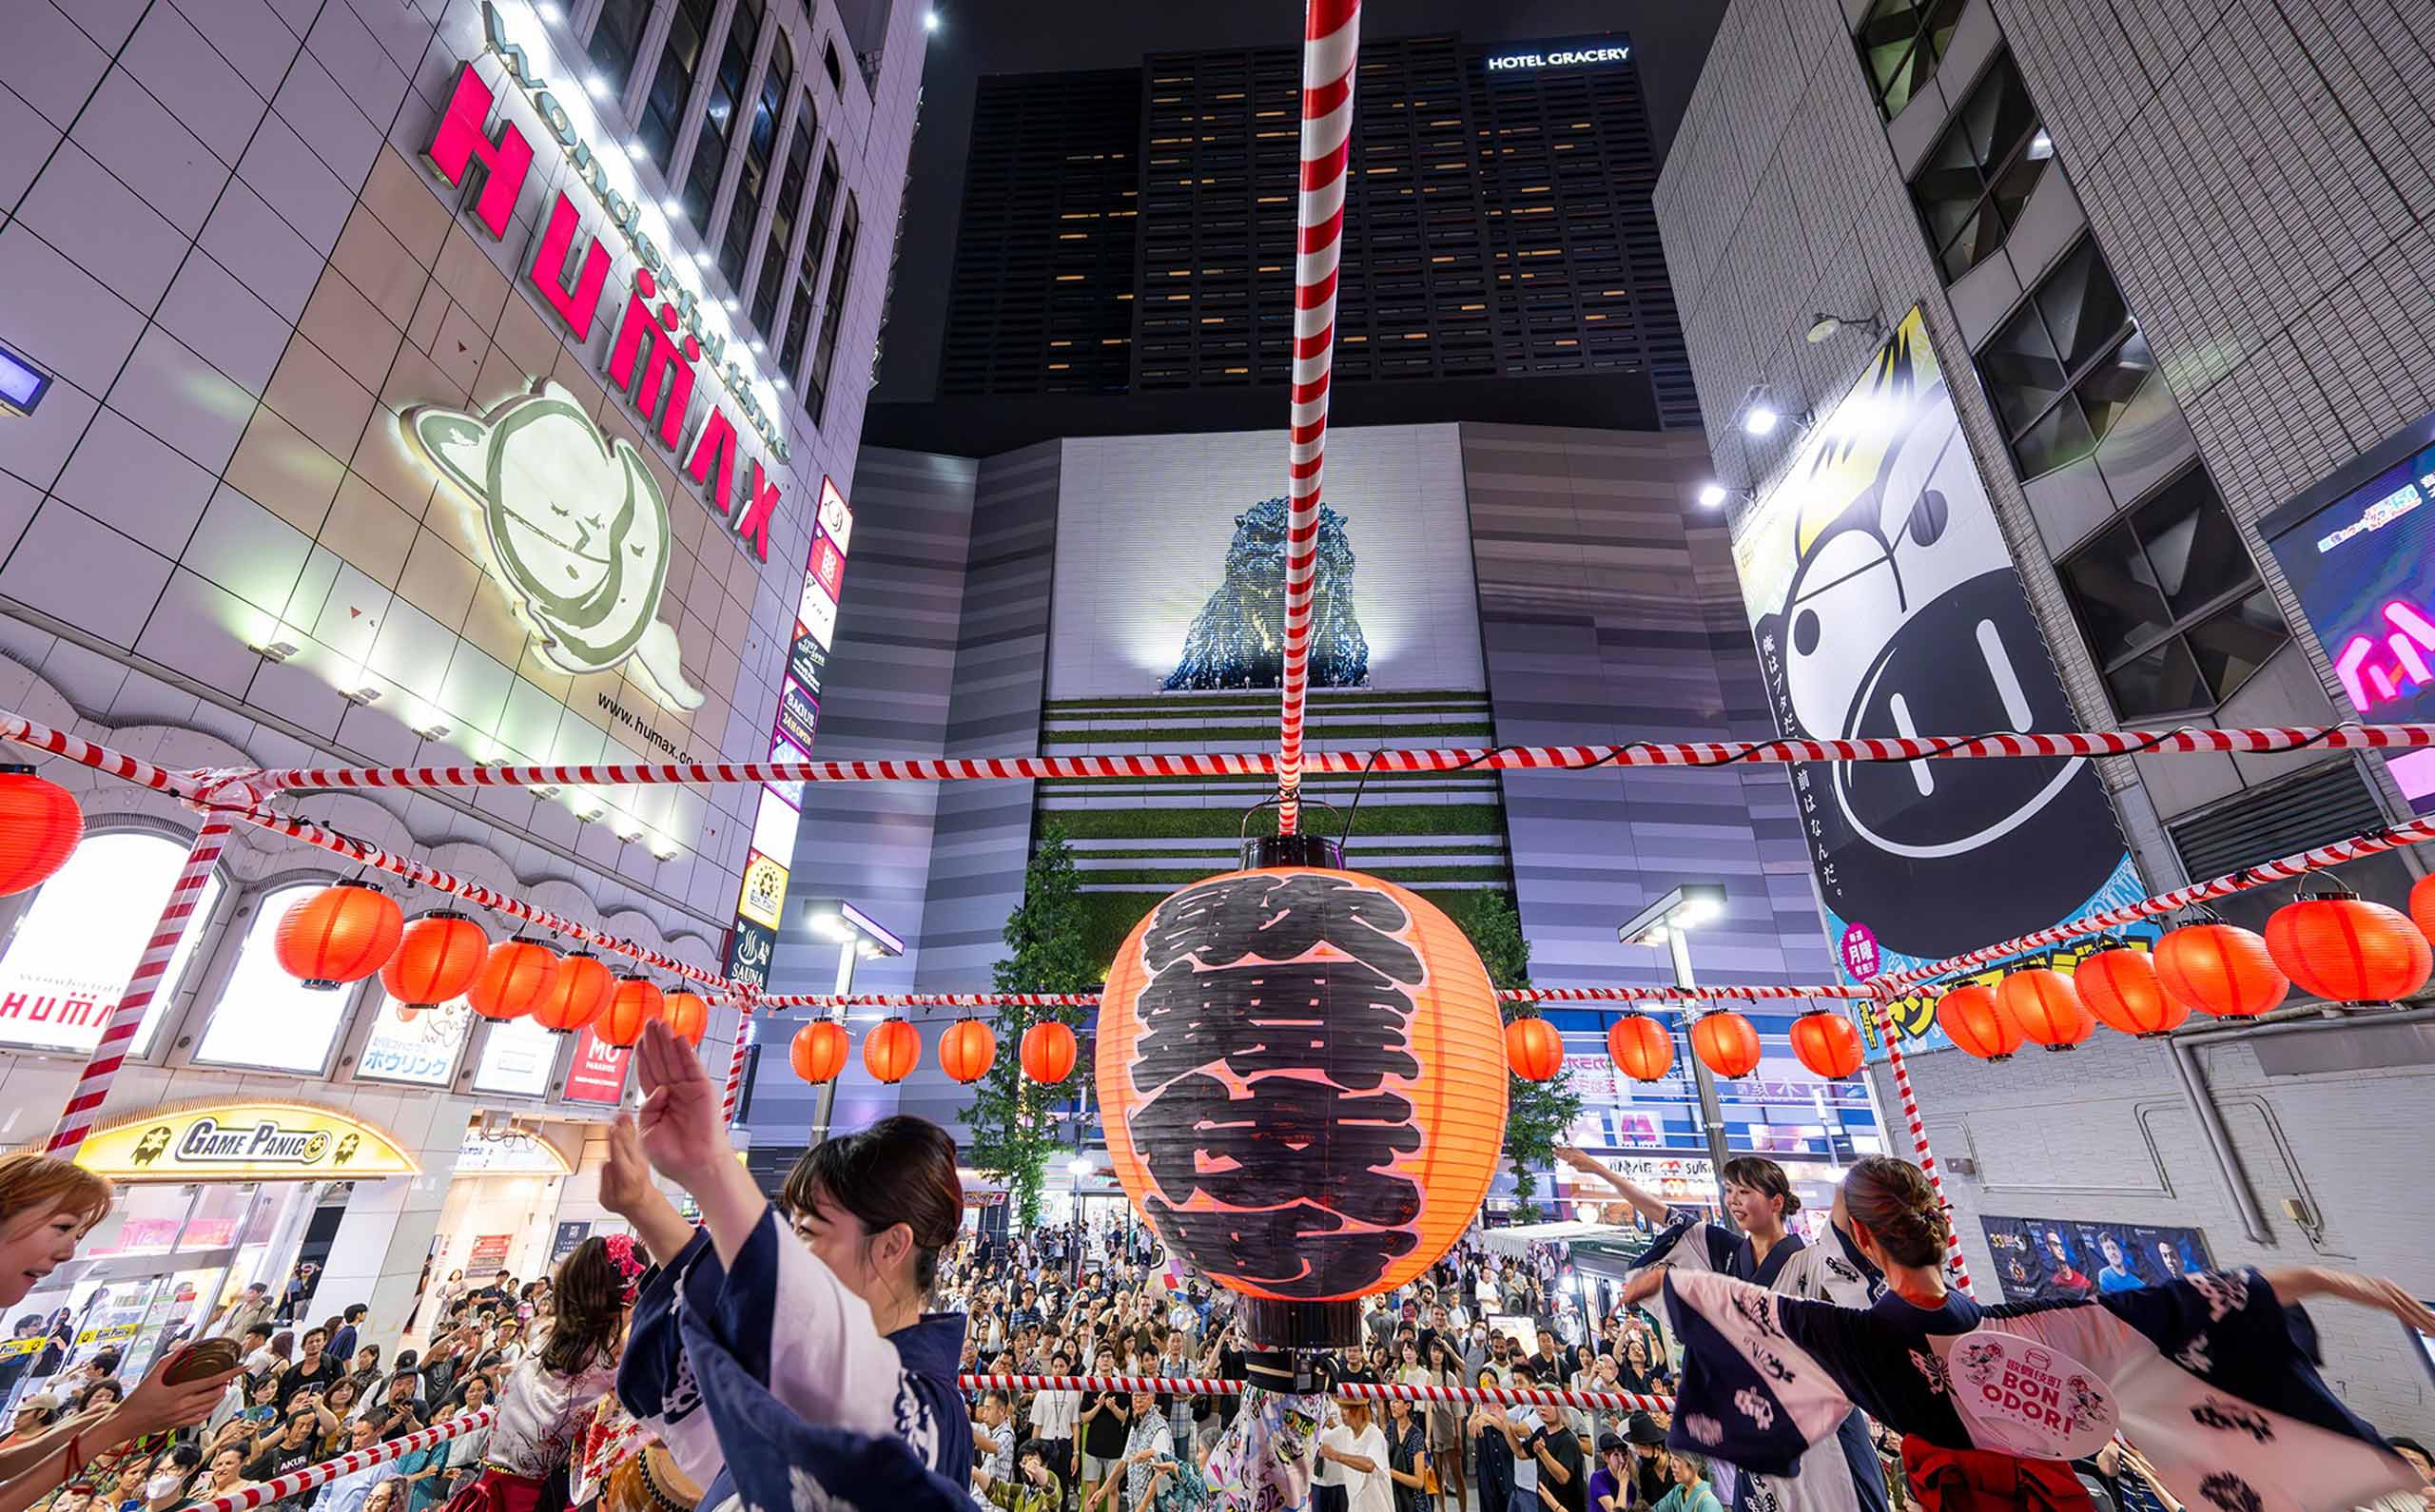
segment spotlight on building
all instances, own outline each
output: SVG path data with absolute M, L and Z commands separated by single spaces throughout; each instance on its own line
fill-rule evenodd
M 252 646 L 251 649 L 264 660 L 276 663 L 282 663 L 299 653 L 300 648 L 290 641 L 279 640 Z
M 435 742 L 446 739 L 451 732 L 451 727 L 446 722 L 437 719 L 429 719 L 414 727 L 414 732 L 422 739 Z
M 383 695 L 381 689 L 367 684 L 345 691 L 344 696 L 349 702 L 360 707 L 368 707 L 378 703 Z
M 937 10 L 933 9 L 925 11 L 924 24 L 925 31 L 934 32 L 939 30 L 943 23 L 942 18 Z
M 588 93 L 596 100 L 606 102 L 613 98 L 613 93 L 605 77 L 595 71 L 587 77 L 585 86 Z
M 1772 434 L 1782 419 L 1781 412 L 1773 405 L 1767 387 L 1763 384 L 1753 386 L 1746 394 L 1742 409 L 1741 427 L 1747 436 L 1763 438 Z
M 1697 501 L 1703 508 L 1715 509 L 1722 506 L 1729 496 L 1729 492 L 1720 483 L 1711 479 L 1703 484 L 1697 494 Z
M 1878 316 L 1844 317 L 1818 311 L 1804 334 L 1805 342 L 1815 345 L 1825 342 L 1847 327 L 1863 326 L 1873 335 L 1882 335 L 1882 323 Z

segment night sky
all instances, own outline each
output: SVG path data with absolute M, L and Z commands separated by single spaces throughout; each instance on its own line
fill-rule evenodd
M 936 375 L 976 80 L 982 75 L 1135 66 L 1146 51 L 1268 45 L 1298 39 L 1304 7 L 1295 0 L 1140 0 L 1124 6 L 1105 0 L 938 0 L 944 26 L 929 38 L 921 126 L 912 148 L 909 204 L 877 399 L 930 398 Z M 1518 41 L 1616 31 L 1630 35 L 1661 153 L 1666 148 L 1719 27 L 1724 0 L 1646 0 L 1636 5 L 1591 0 L 1376 0 L 1363 9 L 1365 35 L 1398 36 L 1454 31 L 1469 41 Z

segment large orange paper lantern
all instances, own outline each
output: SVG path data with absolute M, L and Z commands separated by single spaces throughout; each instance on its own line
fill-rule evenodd
M 494 945 L 466 991 L 467 1002 L 478 1015 L 496 1020 L 510 1020 L 529 1014 L 555 980 L 560 967 L 557 957 L 543 944 L 519 937 Z
M 606 1008 L 615 985 L 615 979 L 599 958 L 588 952 L 574 952 L 562 959 L 556 976 L 535 1002 L 531 1011 L 535 1021 L 554 1033 L 572 1034 L 593 1023 Z
M 889 1018 L 875 1026 L 865 1037 L 863 1056 L 867 1070 L 879 1081 L 891 1084 L 901 1081 L 918 1066 L 921 1044 L 920 1036 L 910 1023 L 902 1018 Z
M 1610 1056 L 1617 1067 L 1637 1081 L 1651 1082 L 1664 1078 L 1673 1063 L 1674 1050 L 1671 1037 L 1660 1022 L 1646 1015 L 1635 1013 L 1622 1017 L 1608 1028 L 1607 1038 Z
M 397 950 L 403 931 L 402 914 L 397 903 L 370 884 L 351 880 L 330 885 L 290 906 L 276 928 L 274 951 L 281 966 L 309 988 L 330 989 L 369 977 L 380 970 Z
M 2070 978 L 2049 968 L 2036 968 L 2009 973 L 1997 987 L 1997 1006 L 2018 1028 L 2024 1037 L 2051 1052 L 2067 1051 L 2088 1038 L 2094 1029 L 2094 1018 L 2080 1000 Z
M 1743 1015 L 1730 1010 L 1719 1010 L 1704 1015 L 1690 1025 L 1691 1046 L 1698 1056 L 1716 1076 L 1735 1079 L 1752 1073 L 1761 1061 L 1761 1047 L 1755 1028 Z
M 619 976 L 608 1006 L 594 1030 L 596 1038 L 614 1047 L 630 1048 L 638 1042 L 649 1022 L 663 1016 L 665 1001 L 661 988 L 642 976 Z
M 1821 1010 L 1799 1017 L 1791 1027 L 1791 1045 L 1798 1059 L 1815 1075 L 1830 1079 L 1839 1079 L 1852 1076 L 1863 1062 L 1863 1049 L 1860 1035 L 1850 1020 L 1841 1014 Z
M 385 989 L 399 1003 L 419 1007 L 438 1004 L 464 992 L 487 957 L 490 941 L 478 924 L 462 913 L 441 909 L 406 924 L 397 950 L 380 973 Z
M 844 1025 L 833 1020 L 820 1020 L 804 1025 L 792 1037 L 789 1048 L 789 1062 L 796 1075 L 808 1082 L 818 1084 L 832 1080 L 844 1069 L 849 1046 L 849 1036 Z
M 1531 1081 L 1548 1081 L 1562 1070 L 1564 1052 L 1560 1031 L 1543 1018 L 1527 1016 L 1516 1018 L 1507 1024 L 1504 1031 L 1508 1064 L 1513 1075 Z
M 40 885 L 66 863 L 84 835 L 84 817 L 72 795 L 65 787 L 34 774 L 29 765 L 0 765 L 0 896 L 13 895 Z
M 2264 935 L 2273 963 L 2294 983 L 2314 996 L 2338 1003 L 2391 1002 L 2412 996 L 2425 985 L 2435 962 L 2427 939 L 2400 912 L 2336 886 L 2321 886 L 2274 912 Z
M 1935 1011 L 1936 1023 L 1957 1046 L 1975 1057 L 1995 1063 L 2009 1059 L 2026 1039 L 2020 1026 L 2002 1011 L 1992 989 L 1972 982 L 1950 990 L 1939 998 Z
M 2412 887 L 2408 901 L 2409 915 L 2421 933 L 2435 941 L 2435 872 L 2417 881 Z
M 2160 1037 L 2187 1019 L 2192 1009 L 2165 993 L 2149 953 L 2119 946 L 2082 959 L 2072 977 L 2081 1001 L 2099 1021 L 2119 1032 L 2141 1037 Z
M 1272 864 L 1207 879 L 1170 895 L 1148 913 L 1117 952 L 1101 1002 L 1096 1080 L 1112 1164 L 1127 1193 L 1171 1251 L 1247 1300 L 1242 1316 L 1256 1347 L 1299 1341 L 1338 1347 L 1359 1326 L 1357 1298 L 1406 1284 L 1444 1254 L 1477 1215 L 1502 1154 L 1509 1077 L 1496 998 L 1479 956 L 1456 924 L 1418 894 L 1375 877 L 1334 868 L 1333 845 L 1310 836 L 1255 840 L 1247 849 Z
M 692 991 L 680 990 L 665 994 L 662 1013 L 672 1031 L 691 1046 L 698 1048 L 706 1037 L 710 1007 L 703 998 Z
M 995 1036 L 988 1026 L 976 1019 L 966 1018 L 950 1025 L 942 1037 L 939 1052 L 941 1066 L 951 1078 L 960 1083 L 975 1082 L 987 1073 L 994 1058 Z
M 1020 1043 L 1020 1057 L 1024 1076 L 1041 1085 L 1056 1085 L 1064 1082 L 1072 1074 L 1078 1059 L 1079 1046 L 1074 1031 L 1063 1022 L 1044 1019 L 1026 1030 Z
M 2153 953 L 2158 979 L 2168 994 L 2194 1010 L 2227 1018 L 2249 1018 L 2263 1014 L 2279 1005 L 2289 992 L 2289 980 L 2276 965 L 2262 938 L 2253 932 L 2206 916 L 2200 921 L 2167 932 L 2158 941 Z

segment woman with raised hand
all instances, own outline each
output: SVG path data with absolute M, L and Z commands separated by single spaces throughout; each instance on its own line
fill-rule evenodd
M 2100 1295 L 1984 1307 L 1947 1287 L 1942 1268 L 1951 1233 L 1941 1201 L 1916 1165 L 1879 1154 L 1860 1159 L 1844 1176 L 1841 1200 L 1855 1243 L 1884 1274 L 1888 1290 L 1864 1309 L 1782 1296 L 1710 1271 L 1644 1272 L 1626 1289 L 1632 1299 L 1664 1287 L 1685 1358 L 1668 1445 L 1719 1458 L 1765 1475 L 1782 1475 L 1857 1406 L 1904 1437 L 1901 1456 L 1911 1492 L 1927 1512 L 2028 1506 L 2086 1510 L 2093 1503 L 2067 1462 L 2095 1452 L 2117 1432 L 2138 1444 L 2172 1495 L 2194 1507 L 2338 1512 L 2419 1485 L 2407 1464 L 2334 1397 L 2316 1372 L 2314 1327 L 2293 1304 L 2313 1296 L 2332 1296 L 2389 1313 L 2421 1333 L 2435 1333 L 2435 1314 L 2392 1283 L 2315 1267 L 2211 1272 Z
M 784 1185 L 785 1213 L 771 1207 L 737 1159 L 720 1117 L 720 1092 L 687 1043 L 657 1020 L 647 1026 L 635 1056 L 644 1100 L 637 1118 L 617 1120 L 600 1187 L 603 1205 L 626 1217 L 658 1267 L 644 1281 L 618 1391 L 627 1407 L 670 1448 L 687 1478 L 709 1486 L 705 1505 L 736 1497 L 761 1507 L 817 1505 L 830 1498 L 904 1512 L 969 1505 L 972 1427 L 954 1380 L 967 1323 L 963 1313 L 925 1313 L 942 1252 L 955 1241 L 964 1208 L 953 1140 L 927 1120 L 897 1115 L 809 1149 Z M 702 1229 L 694 1232 L 648 1177 L 651 1168 L 685 1187 L 701 1209 Z

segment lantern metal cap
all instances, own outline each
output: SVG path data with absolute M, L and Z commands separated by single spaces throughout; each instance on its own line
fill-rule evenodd
M 1265 1350 L 1298 1351 L 1342 1350 L 1358 1347 L 1363 1335 L 1359 1299 L 1318 1301 L 1290 1301 L 1253 1296 L 1243 1298 L 1241 1316 L 1248 1339 L 1255 1347 Z
M 1337 839 L 1324 835 L 1298 833 L 1293 835 L 1246 838 L 1242 847 L 1243 870 L 1275 867 L 1302 867 L 1321 869 L 1342 869 L 1342 844 Z

